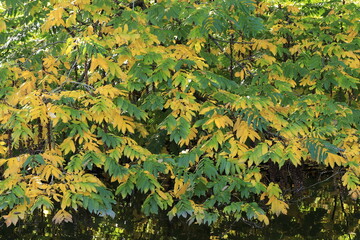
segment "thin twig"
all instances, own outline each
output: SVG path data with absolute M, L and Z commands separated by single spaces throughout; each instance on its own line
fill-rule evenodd
M 341 173 L 341 169 L 339 169 L 339 170 L 327 178 L 319 182 L 313 184 L 309 186 L 300 188 L 296 191 L 299 192 L 297 191 L 302 191 L 308 189 L 309 189 L 315 186 L 325 182 L 329 180 L 337 175 Z
M 95 88 L 87 84 L 80 82 L 73 81 L 69 81 L 69 83 L 78 84 L 76 85 L 81 85 L 86 88 L 89 92 L 97 90 Z
M 242 63 L 234 59 L 232 59 L 232 58 L 229 54 L 224 51 L 224 50 L 220 45 L 215 38 L 213 38 L 210 34 L 208 35 L 209 37 L 221 51 L 225 56 L 231 60 L 233 60 L 237 65 L 243 69 L 245 68 L 245 65 Z M 248 70 L 246 72 L 251 75 L 253 76 L 253 73 Z
M 212 36 L 211 35 L 212 38 L 219 42 L 231 43 L 231 42 L 235 44 L 235 43 L 240 44 L 254 44 L 254 42 L 247 42 L 241 41 L 243 42 L 233 41 L 229 40 L 231 41 L 229 41 L 216 38 Z
M 59 92 L 66 83 L 72 83 L 74 84 L 83 86 L 88 92 L 92 92 L 96 90 L 95 88 L 87 84 L 81 82 L 71 81 L 66 81 L 64 82 L 57 88 L 51 91 L 51 92 L 56 93 L 54 92 Z

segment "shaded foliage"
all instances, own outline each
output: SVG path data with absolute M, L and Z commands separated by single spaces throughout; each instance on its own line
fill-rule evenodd
M 51 210 L 54 223 L 73 222 L 72 212 L 82 209 L 101 216 L 116 217 L 112 206 L 123 199 L 142 195 L 140 209 L 147 215 L 165 213 L 170 218 L 186 218 L 188 222 L 214 224 L 224 214 L 238 220 L 246 218 L 269 224 L 269 216 L 288 213 L 288 199 L 278 182 L 265 179 L 269 165 L 282 166 L 312 164 L 320 167 L 341 168 L 342 182 L 354 200 L 360 196 L 359 113 L 359 45 L 358 4 L 333 1 L 314 8 L 307 4 L 271 4 L 249 0 L 235 1 L 115 1 L 111 0 L 37 1 L 20 0 L 2 2 L 0 21 L 1 60 L 0 72 L 0 127 L 1 153 L 0 207 L 7 225 L 15 224 L 38 210 Z

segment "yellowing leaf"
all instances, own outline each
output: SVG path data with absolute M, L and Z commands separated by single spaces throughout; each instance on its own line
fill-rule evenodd
M 48 164 L 49 165 L 43 165 L 38 168 L 38 170 L 40 173 L 40 177 L 46 181 L 48 181 L 51 175 L 58 179 L 60 178 L 62 174 L 61 170 L 56 167 L 52 165 Z
M 269 221 L 268 217 L 264 214 L 259 214 L 258 216 L 257 214 L 257 219 L 262 222 L 264 222 L 265 225 L 269 225 Z
M 236 72 L 235 75 L 235 77 L 239 77 L 241 81 L 242 80 L 245 78 L 246 71 L 249 69 L 245 68 L 242 68 L 240 72 Z
M 51 164 L 56 167 L 57 167 L 61 166 L 64 161 L 64 158 L 61 156 L 59 156 L 59 153 L 55 151 L 47 151 L 42 154 L 41 154 L 45 160 L 46 160 Z
M 185 193 L 187 189 L 190 184 L 190 182 L 188 182 L 184 183 L 183 180 L 184 179 L 180 179 L 176 178 L 175 180 L 174 191 L 174 196 L 178 198 L 179 198 Z
M 0 20 L 0 32 L 7 30 L 6 29 L 6 24 L 4 20 Z
M 15 207 L 14 207 L 11 212 L 7 215 L 3 216 L 4 219 L 7 226 L 8 227 L 12 224 L 16 225 L 19 219 L 24 219 L 25 215 L 25 213 L 26 209 L 27 209 L 25 205 L 19 205 Z
M 17 221 L 18 223 L 19 217 L 15 214 L 7 214 L 9 215 L 4 215 L 3 217 L 5 220 L 6 225 L 8 228 L 11 224 L 16 225 Z
M 254 43 L 253 46 L 253 50 L 268 49 L 275 55 L 276 55 L 276 51 L 277 49 L 276 45 L 275 45 L 267 40 L 257 39 L 253 39 Z
M 91 35 L 95 32 L 94 31 L 93 25 L 92 27 L 91 25 L 87 27 L 86 31 L 86 35 Z
M 233 123 L 229 117 L 228 116 L 220 115 L 217 115 L 213 116 L 215 124 L 218 128 L 223 128 L 227 126 L 232 126 L 233 124 Z
M 316 84 L 316 81 L 312 80 L 311 80 L 310 76 L 308 76 L 304 77 L 304 78 L 300 80 L 300 86 L 312 86 Z
M 71 202 L 71 193 L 70 191 L 66 191 L 63 195 L 61 203 L 61 209 L 63 209 L 63 211 L 66 207 L 70 206 Z
M 92 57 L 91 65 L 89 70 L 92 72 L 94 72 L 94 70 L 95 70 L 97 66 L 99 66 L 106 71 L 108 71 L 109 67 L 108 64 L 108 60 L 102 56 L 100 55 L 96 56 L 98 57 Z
M 204 124 L 207 125 L 208 125 L 212 123 L 215 123 L 216 127 L 220 128 L 224 128 L 228 126 L 232 126 L 233 124 L 233 123 L 229 117 L 224 115 L 216 114 L 215 114 Z
M 238 118 L 235 123 L 233 129 L 235 132 L 237 138 L 239 138 L 239 142 L 244 144 L 248 137 L 249 138 L 253 141 L 255 141 L 255 139 L 261 139 L 261 138 L 257 132 L 253 130 L 253 128 L 248 125 L 247 122 L 243 121 L 239 118 Z
M 120 95 L 126 95 L 125 93 L 117 88 L 116 88 L 111 85 L 105 85 L 100 87 L 95 90 L 95 93 L 98 93 L 104 96 L 108 97 L 112 99 Z
M 3 145 L 7 144 L 6 143 L 2 141 L 0 141 L 0 154 L 5 154 L 7 151 L 7 147 Z M 3 164 L 0 164 L 0 165 L 1 166 Z M 0 161 L 1 162 L 1 159 Z
M 330 153 L 328 153 L 327 157 L 324 161 L 325 164 L 330 165 L 333 169 L 336 163 L 339 166 L 343 165 L 342 164 L 342 163 L 346 163 L 346 160 L 341 156 L 336 154 Z
M 60 8 L 55 9 L 52 11 L 51 11 L 49 15 L 54 18 L 55 21 L 58 21 L 62 19 L 62 15 L 64 11 L 64 8 L 58 7 Z
M 288 203 L 287 205 L 284 201 L 280 200 L 274 196 L 271 196 L 268 201 L 267 205 L 271 205 L 270 211 L 278 216 L 282 213 L 285 214 L 287 213 L 287 209 L 289 208 Z
M 165 200 L 168 200 L 168 196 L 162 191 L 160 190 L 156 190 L 156 191 L 159 195 L 159 196 Z
M 19 173 L 24 162 L 27 157 L 27 155 L 23 155 L 16 157 L 7 159 L 7 169 L 4 171 L 3 176 L 6 178 L 17 173 Z
M 261 57 L 269 63 L 267 64 L 271 64 L 275 62 L 277 60 L 273 57 L 268 55 L 264 55 Z
M 84 181 L 94 183 L 98 184 L 96 185 L 104 186 L 104 184 L 95 176 L 91 174 L 84 174 L 82 177 Z
M 290 12 L 295 14 L 299 12 L 300 10 L 298 7 L 294 6 L 287 6 L 287 10 Z
M 60 146 L 60 148 L 64 153 L 65 154 L 70 153 L 68 152 L 72 152 L 74 153 L 76 149 L 75 144 L 71 137 L 67 137 L 69 138 L 66 138 Z
M 206 114 L 208 112 L 217 108 L 216 106 L 207 106 L 209 107 L 202 108 L 199 113 L 200 114 Z
M 190 129 L 190 132 L 186 139 L 182 139 L 179 141 L 179 145 L 181 146 L 185 145 L 189 145 L 191 140 L 195 139 L 197 135 L 198 132 L 196 128 L 195 129 L 194 127 Z
M 274 56 L 275 54 L 276 56 L 277 50 L 277 46 L 273 44 L 268 44 L 268 48 Z
M 44 126 L 48 123 L 49 119 L 48 118 L 47 109 L 46 105 L 39 105 L 30 110 L 30 115 L 32 120 L 37 118 L 40 119 L 42 125 Z
M 360 179 L 356 176 L 355 176 L 353 172 L 347 172 L 342 176 L 343 186 L 347 187 L 347 189 L 352 190 L 353 190 L 357 189 L 360 184 Z
M 116 114 L 113 118 L 113 123 L 116 128 L 123 133 L 129 132 L 134 133 L 135 124 L 134 123 L 132 118 L 127 116 L 120 116 Z
M 71 214 L 66 211 L 62 209 L 63 210 L 59 210 L 55 215 L 52 220 L 55 224 L 59 224 L 63 222 L 72 222 L 72 218 Z
M 76 24 L 76 12 L 75 12 L 71 14 L 65 22 L 65 26 L 68 27 L 72 26 L 72 25 Z

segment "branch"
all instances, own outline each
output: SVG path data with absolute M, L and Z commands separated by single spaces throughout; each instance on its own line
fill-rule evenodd
M 336 176 L 342 172 L 342 168 L 338 168 L 340 169 L 338 171 L 334 173 L 330 176 L 323 180 L 315 183 L 309 186 L 302 187 L 296 190 L 296 192 L 297 192 L 309 189 L 313 187 L 328 181 L 329 180 Z
M 230 59 L 230 61 L 234 61 L 237 65 L 243 69 L 245 68 L 245 65 L 242 63 L 232 58 L 229 54 L 224 51 L 224 50 L 217 41 L 216 39 L 209 34 L 209 40 L 210 38 L 221 51 L 226 57 Z M 253 73 L 248 70 L 246 72 L 251 75 L 253 76 Z
M 67 77 L 65 81 L 57 88 L 56 88 L 50 92 L 56 93 L 54 92 L 59 92 L 63 87 L 66 83 L 72 83 L 77 85 L 81 85 L 86 88 L 85 89 L 91 93 L 92 92 L 96 89 L 95 88 L 85 83 L 74 81 L 69 81 L 70 75 L 72 71 L 75 67 L 77 62 L 77 59 L 75 59 L 67 75 Z M 86 75 L 87 69 L 85 69 L 83 76 L 85 79 Z M 85 68 L 88 67 L 89 67 L 90 63 L 86 64 Z
M 41 47 L 38 46 L 44 42 L 45 41 L 41 41 L 33 47 L 36 48 L 33 50 L 35 51 L 30 54 L 28 58 L 30 58 L 36 54 L 38 54 L 40 51 L 45 49 L 49 47 L 50 46 L 62 43 L 67 43 L 64 41 L 57 41 L 50 43 L 47 44 Z
M 69 81 L 69 83 L 72 83 L 77 85 L 81 85 L 86 88 L 87 91 L 91 92 L 96 90 L 95 88 L 90 85 L 80 82 L 73 81 Z
M 231 43 L 232 41 L 232 43 L 245 44 L 254 44 L 254 42 L 248 42 L 242 41 L 243 42 L 233 41 L 229 40 L 231 41 L 229 41 L 216 38 L 212 36 L 211 36 L 213 39 L 219 42 Z
M 87 91 L 91 93 L 95 90 L 96 90 L 95 88 L 87 84 L 81 82 L 71 81 L 66 81 L 63 83 L 57 88 L 51 91 L 51 92 L 56 93 L 54 92 L 59 92 L 66 83 L 72 83 L 76 85 L 80 85 L 84 87 Z
M 91 63 L 91 58 L 89 61 L 85 60 L 85 64 L 84 71 L 79 80 L 79 82 L 81 82 L 85 79 L 87 83 L 88 81 L 88 71 L 90 67 Z
M 43 48 L 41 49 L 46 48 L 50 46 L 62 43 L 67 43 L 64 41 L 57 41 L 55 42 L 46 44 L 46 45 L 42 47 Z

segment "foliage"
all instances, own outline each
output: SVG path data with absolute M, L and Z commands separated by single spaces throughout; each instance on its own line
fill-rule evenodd
M 114 219 L 95 216 L 83 209 L 79 209 L 73 216 L 73 223 L 53 224 L 51 213 L 43 214 L 39 209 L 26 218 L 26 224 L 12 225 L 8 228 L 4 227 L 0 233 L 0 239 L 32 239 L 36 234 L 36 239 L 90 239 L 94 238 L 113 239 L 157 239 L 161 240 L 174 239 L 197 239 L 201 240 L 216 239 L 250 239 L 254 240 L 277 239 L 281 236 L 285 239 L 304 239 L 308 240 L 327 239 L 355 239 L 360 233 L 360 227 L 358 223 L 360 210 L 349 196 L 344 188 L 339 187 L 339 183 L 328 177 L 333 174 L 325 170 L 319 173 L 317 168 L 305 173 L 304 180 L 307 187 L 296 196 L 292 196 L 289 206 L 288 213 L 279 215 L 271 220 L 269 225 L 265 226 L 256 222 L 242 219 L 238 222 L 234 222 L 234 218 L 226 214 L 220 215 L 216 223 L 209 225 L 188 224 L 185 218 L 173 218 L 170 223 L 165 211 L 148 217 L 141 213 L 141 205 L 143 200 L 134 195 L 126 201 L 119 201 L 112 209 L 117 213 Z M 322 179 L 317 179 L 320 174 Z
M 1 53 L 0 128 L 1 153 L 0 207 L 7 225 L 15 224 L 36 209 L 52 210 L 54 223 L 72 222 L 72 213 L 80 208 L 102 216 L 113 216 L 114 194 L 126 199 L 136 194 L 144 197 L 142 212 L 155 215 L 164 210 L 170 218 L 185 217 L 190 222 L 213 224 L 223 212 L 238 220 L 243 218 L 254 219 L 269 224 L 267 213 L 279 215 L 287 212 L 288 205 L 278 184 L 263 179 L 268 163 L 276 163 L 281 168 L 286 162 L 297 166 L 310 162 L 319 166 L 343 169 L 342 182 L 354 199 L 360 197 L 359 94 L 359 16 L 358 5 L 343 2 L 270 4 L 248 0 L 208 1 L 183 0 L 179 1 L 74 0 L 70 1 L 6 0 L 1 3 L 0 28 Z

